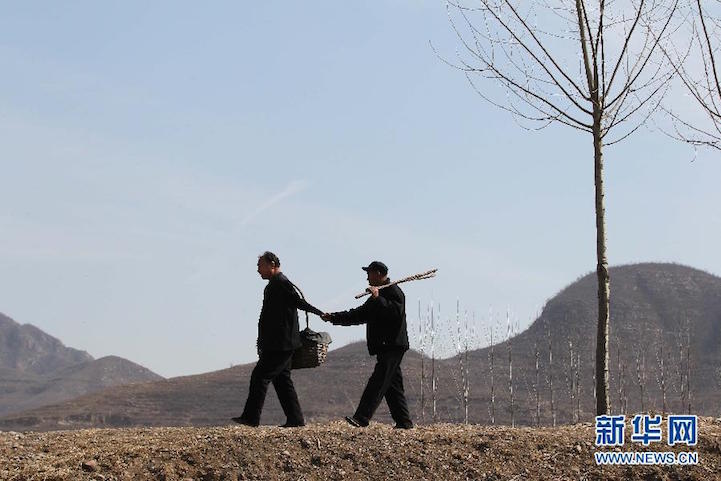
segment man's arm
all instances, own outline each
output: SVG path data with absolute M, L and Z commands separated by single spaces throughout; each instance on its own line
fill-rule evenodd
M 322 311 L 312 305 L 303 299 L 298 296 L 296 300 L 296 308 L 300 309 L 307 312 L 310 312 L 319 316 L 322 314 Z
M 367 323 L 370 316 L 370 312 L 373 308 L 374 304 L 374 299 L 370 298 L 363 304 L 355 308 L 349 310 L 332 313 L 330 313 L 322 318 L 329 321 L 333 324 L 345 326 L 358 325 Z
M 302 298 L 300 296 L 290 281 L 281 283 L 283 292 L 286 297 L 289 301 L 291 305 L 306 312 L 310 312 L 319 316 L 324 313 L 312 305 Z

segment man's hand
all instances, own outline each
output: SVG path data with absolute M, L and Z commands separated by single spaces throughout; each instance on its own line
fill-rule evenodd
M 370 293 L 372 297 L 377 298 L 379 295 L 379 290 L 377 287 L 373 286 L 369 286 L 366 290 Z
M 331 314 L 329 313 L 322 313 L 320 317 L 321 317 L 322 320 L 326 321 L 330 321 L 331 319 Z

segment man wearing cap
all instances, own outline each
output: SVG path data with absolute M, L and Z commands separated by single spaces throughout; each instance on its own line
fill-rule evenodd
M 384 397 L 397 428 L 408 429 L 413 427 L 404 393 L 401 364 L 404 354 L 409 348 L 405 310 L 405 295 L 398 286 L 394 285 L 381 289 L 377 287 L 390 283 L 387 266 L 379 261 L 373 261 L 366 267 L 361 268 L 367 273 L 368 289 L 371 295 L 367 301 L 359 307 L 341 312 L 323 314 L 321 317 L 335 325 L 353 325 L 366 324 L 367 347 L 370 354 L 377 356 L 375 368 L 365 388 L 355 414 L 345 418 L 347 422 L 356 427 L 366 427 Z
M 235 423 L 251 426 L 258 426 L 267 390 L 268 383 L 272 382 L 287 420 L 281 427 L 297 427 L 305 425 L 304 419 L 291 376 L 291 363 L 294 351 L 302 345 L 299 329 L 297 308 L 319 315 L 323 312 L 309 304 L 299 296 L 293 284 L 281 271 L 279 258 L 271 252 L 266 251 L 258 258 L 257 271 L 262 279 L 269 281 L 264 290 L 263 302 L 259 319 L 257 344 L 259 359 L 251 375 L 248 397 L 242 415 L 232 419 Z

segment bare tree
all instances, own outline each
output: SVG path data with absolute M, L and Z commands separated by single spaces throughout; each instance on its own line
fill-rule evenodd
M 621 407 L 621 411 L 624 415 L 628 413 L 628 397 L 626 389 L 624 387 L 623 403 Z M 626 375 L 626 364 L 624 363 L 622 367 L 622 379 L 624 379 L 625 381 Z
M 577 423 L 578 421 L 575 408 L 576 383 L 575 370 L 575 360 L 572 341 L 569 339 L 568 344 L 569 362 L 567 367 L 564 371 L 565 375 L 566 387 L 567 392 L 570 396 L 572 416 L 572 423 Z
M 494 342 L 494 334 L 495 326 L 492 319 L 492 313 L 491 315 L 491 326 L 489 330 L 489 340 L 490 348 L 488 356 L 489 356 L 490 391 L 490 399 L 489 412 L 491 424 L 495 424 L 495 390 L 494 367 L 495 360 L 494 349 L 495 349 Z
M 671 33 L 679 0 L 619 0 L 612 2 L 584 0 L 478 0 L 473 8 L 461 3 L 447 2 L 450 22 L 463 48 L 456 63 L 447 63 L 464 72 L 472 86 L 480 96 L 510 113 L 528 128 L 541 129 L 555 122 L 589 134 L 592 140 L 594 165 L 598 307 L 596 358 L 597 414 L 609 413 L 608 370 L 609 357 L 608 348 L 610 283 L 606 247 L 603 148 L 624 140 L 644 124 L 659 105 L 676 70 L 657 46 Z M 490 81 L 489 88 L 481 88 L 475 82 L 478 78 Z
M 572 413 L 572 423 L 578 423 L 580 420 L 580 352 L 573 349 L 573 342 L 569 339 L 568 344 L 569 363 L 565 372 L 566 389 L 570 397 Z
M 513 373 L 512 350 L 512 342 L 513 330 L 510 315 L 510 310 L 507 310 L 507 341 L 508 363 L 508 377 L 509 399 L 509 404 L 511 419 L 511 426 L 515 428 L 515 413 L 513 383 Z
M 464 312 L 462 323 L 460 309 L 460 300 L 457 300 L 455 331 L 449 323 L 449 332 L 452 343 L 455 356 L 457 360 L 457 370 L 452 369 L 451 374 L 456 390 L 456 396 L 463 414 L 463 423 L 468 425 L 469 389 L 470 391 L 469 380 L 468 353 L 471 341 L 471 336 L 468 323 L 468 311 Z
M 636 369 L 637 381 L 640 389 L 640 393 L 641 413 L 646 411 L 645 401 L 646 395 L 646 350 L 643 346 L 635 350 Z
M 426 382 L 425 375 L 425 353 L 426 333 L 426 329 L 424 329 L 424 321 L 421 314 L 421 302 L 419 298 L 418 303 L 419 335 L 419 339 L 421 358 L 420 383 L 420 401 L 421 421 L 425 424 L 425 386 Z
M 676 377 L 678 384 L 676 390 L 679 394 L 681 409 L 687 411 L 690 415 L 692 405 L 690 388 L 691 360 L 690 350 L 691 348 L 691 341 L 690 322 L 686 319 L 683 326 L 680 327 L 676 333 L 676 344 L 678 360 L 675 364 L 676 366 Z
M 667 388 L 666 357 L 664 353 L 664 340 L 663 333 L 659 333 L 656 353 L 658 369 L 657 372 L 657 381 L 661 392 L 662 402 L 662 416 L 665 417 L 667 410 Z
M 553 360 L 552 339 L 550 331 L 550 327 L 547 320 L 546 322 L 547 335 L 548 347 L 548 355 L 549 359 L 548 366 L 548 375 L 547 382 L 549 390 L 549 395 L 551 412 L 552 420 L 552 426 L 555 427 L 557 418 L 556 417 L 556 407 L 554 401 L 553 373 Z
M 576 391 L 575 395 L 576 403 L 576 415 L 575 417 L 577 422 L 580 422 L 581 414 L 581 408 L 580 404 L 581 400 L 580 375 L 580 352 L 578 351 L 576 352 L 575 373 L 575 381 Z
M 458 372 L 457 376 L 453 376 L 456 378 L 456 386 L 459 397 L 461 408 L 465 413 L 464 418 L 464 424 L 467 424 L 467 410 L 466 405 L 467 401 L 466 388 L 466 381 L 464 369 L 464 351 L 463 353 L 464 343 L 463 334 L 461 326 L 460 311 L 460 300 L 457 298 L 456 309 L 456 333 L 454 345 L 455 349 L 455 353 L 458 361 Z M 467 338 L 466 340 L 466 347 L 467 345 Z
M 676 389 L 679 394 L 679 399 L 682 410 L 686 404 L 686 384 L 685 379 L 686 371 L 683 367 L 684 355 L 684 341 L 683 330 L 679 329 L 676 333 L 677 362 L 674 363 L 676 368 L 676 378 L 678 383 Z
M 721 389 L 721 367 L 720 367 L 716 369 L 716 376 L 717 388 Z M 718 407 L 721 408 L 721 406 Z
M 432 420 L 435 424 L 437 420 L 437 387 L 436 364 L 435 354 L 436 340 L 436 333 L 433 302 L 431 304 L 430 308 L 431 344 L 431 383 L 432 405 Z
M 622 414 L 626 414 L 627 398 L 625 387 L 625 375 L 626 365 L 624 361 L 622 361 L 621 354 L 621 344 L 618 338 L 616 343 L 617 349 L 618 390 L 618 412 Z
M 463 383 L 463 398 L 464 420 L 464 424 L 468 424 L 470 387 L 469 372 L 469 348 L 470 334 L 468 323 L 468 313 L 464 312 L 464 325 L 465 323 L 464 332 L 463 355 L 463 360 L 461 364 L 461 368 Z
M 593 390 L 594 407 L 596 404 L 597 395 L 596 390 L 596 377 L 595 370 L 592 375 L 592 387 L 593 385 L 592 392 Z
M 535 372 L 535 381 L 533 389 L 535 397 L 536 411 L 535 418 L 536 416 L 536 426 L 539 427 L 540 425 L 540 396 L 539 373 L 539 363 L 540 353 L 538 343 L 534 341 Z
M 690 381 L 691 369 L 691 332 L 690 323 L 687 318 L 686 323 L 686 381 L 687 403 L 687 414 L 691 415 L 692 409 L 692 397 Z

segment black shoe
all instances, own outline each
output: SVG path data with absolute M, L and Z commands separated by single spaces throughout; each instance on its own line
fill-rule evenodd
M 286 422 L 285 424 L 278 426 L 282 428 L 287 428 L 304 427 L 306 423 L 302 422 Z
M 237 417 L 234 417 L 230 419 L 237 424 L 239 424 L 252 427 L 256 427 L 260 424 L 258 422 L 254 423 L 241 416 Z
M 407 422 L 409 423 L 396 424 L 393 429 L 413 429 L 414 427 L 413 423 L 411 422 Z
M 367 427 L 369 423 L 365 422 L 365 423 L 359 420 L 353 416 L 346 416 L 345 419 L 349 424 L 355 427 Z

